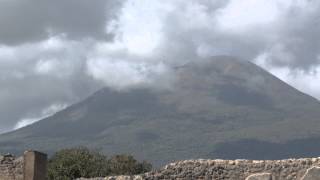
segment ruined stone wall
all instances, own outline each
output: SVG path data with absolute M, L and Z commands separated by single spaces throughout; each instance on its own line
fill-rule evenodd
M 3 156 L 0 155 L 0 180 L 44 180 L 46 179 L 47 167 L 47 155 L 36 151 L 26 151 L 22 157 L 17 158 L 10 154 Z
M 149 180 L 170 179 L 190 180 L 194 179 L 215 180 L 287 180 L 320 180 L 320 158 L 307 158 L 303 159 L 294 159 L 270 161 L 270 160 L 263 161 L 251 160 L 189 160 L 172 163 L 159 170 L 136 176 L 122 176 L 102 178 L 95 178 L 95 180 L 105 179 L 110 180 L 140 180 L 145 179 Z
M 23 157 L 21 157 L 17 158 L 12 155 L 8 155 L 2 156 L 0 154 L 0 180 L 23 180 L 23 170 L 24 164 Z

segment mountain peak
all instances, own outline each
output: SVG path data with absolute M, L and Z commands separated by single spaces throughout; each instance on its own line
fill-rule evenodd
M 157 165 L 174 160 L 197 158 L 211 158 L 215 156 L 225 157 L 225 155 L 236 154 L 236 149 L 228 148 L 240 142 L 253 142 L 248 145 L 258 142 L 259 147 L 267 148 L 271 144 L 278 142 L 284 143 L 303 138 L 318 138 L 320 126 L 318 122 L 320 103 L 314 99 L 296 90 L 254 64 L 225 56 L 219 56 L 188 63 L 174 68 L 174 79 L 173 87 L 169 90 L 160 90 L 144 87 L 131 89 L 126 91 L 117 91 L 106 88 L 101 90 L 79 103 L 75 104 L 52 116 L 19 130 L 0 136 L 0 151 L 21 152 L 27 148 L 37 149 L 49 153 L 61 148 L 83 145 L 100 149 L 109 154 L 129 153 L 139 158 L 148 160 Z M 299 151 L 286 149 L 287 154 L 299 157 Z M 262 157 L 266 158 L 262 152 L 258 151 L 256 158 Z M 310 149 L 319 147 L 314 144 Z

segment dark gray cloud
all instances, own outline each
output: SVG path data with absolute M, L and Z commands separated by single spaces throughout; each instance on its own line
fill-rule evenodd
M 245 8 L 250 8 L 251 1 L 245 2 L 232 0 L 222 3 L 217 3 L 213 7 L 208 3 L 191 1 L 191 3 L 180 3 L 176 10 L 169 12 L 165 21 L 164 30 L 165 41 L 161 47 L 163 50 L 158 54 L 162 55 L 165 52 L 173 52 L 166 54 L 186 56 L 181 59 L 196 59 L 197 56 L 229 55 L 239 57 L 246 60 L 252 61 L 261 54 L 265 53 L 269 54 L 267 60 L 269 64 L 278 67 L 287 67 L 307 70 L 315 65 L 319 65 L 320 43 L 318 36 L 320 29 L 320 3 L 316 1 L 284 1 L 280 0 L 262 1 L 260 5 L 255 7 L 242 12 L 236 12 L 243 9 L 234 8 L 232 4 L 241 5 Z M 273 4 L 274 7 L 265 7 L 263 2 L 269 4 Z M 272 17 L 272 13 L 277 15 L 272 19 L 263 19 L 269 16 Z M 278 12 L 272 12 L 275 7 L 278 7 Z M 267 11 L 258 15 L 259 11 Z
M 97 38 L 101 39 L 106 38 L 110 38 L 111 35 L 105 33 L 106 22 L 115 16 L 115 11 L 120 7 L 120 1 L 116 0 L 94 0 L 92 1 L 84 0 L 24 0 L 0 0 L 0 44 L 5 44 L 12 45 L 37 41 L 47 38 L 53 34 L 58 34 L 62 33 L 66 34 L 68 38 L 75 39 L 88 38 Z
M 319 37 L 320 27 L 320 3 L 317 1 L 308 1 L 308 8 L 300 7 L 292 7 L 288 12 L 283 18 L 279 20 L 279 23 L 275 33 L 277 33 L 276 41 L 274 46 L 269 50 L 275 55 L 271 55 L 270 61 L 276 66 L 289 66 L 295 68 L 309 69 L 311 66 L 319 65 L 320 61 L 319 54 L 320 56 L 320 41 Z M 287 54 L 287 60 L 285 57 L 281 56 L 281 52 Z M 271 49 L 273 48 L 276 50 Z
M 98 41 L 111 41 L 112 34 L 106 32 L 107 24 L 116 18 L 121 6 L 121 1 L 115 0 L 96 0 L 92 1 L 82 0 L 57 0 L 53 1 L 49 0 L 0 0 L 0 103 L 0 132 L 8 131 L 19 125 L 19 122 L 25 123 L 45 116 L 52 113 L 60 107 L 74 103 L 86 97 L 98 89 L 102 87 L 102 84 L 96 81 L 90 76 L 87 75 L 86 61 L 87 51 Z
M 120 17 L 116 22 L 116 27 L 113 31 L 116 38 L 114 44 L 105 44 L 104 51 L 109 52 L 101 56 L 108 60 L 111 56 L 111 61 L 125 62 L 132 68 L 141 61 L 135 60 L 137 55 L 146 64 L 162 62 L 166 65 L 171 64 L 183 64 L 188 61 L 201 61 L 201 58 L 206 58 L 217 55 L 226 55 L 235 56 L 245 60 L 254 62 L 262 66 L 279 77 L 288 77 L 292 85 L 308 76 L 316 83 L 320 56 L 318 33 L 320 29 L 319 22 L 320 3 L 316 1 L 290 0 L 265 0 L 257 1 L 233 0 L 223 1 L 219 0 L 213 1 L 185 1 L 177 0 L 173 1 L 165 0 L 160 2 L 150 0 L 148 1 L 129 1 L 125 3 Z M 99 61 L 99 65 L 111 63 L 110 61 L 92 58 L 90 62 Z M 306 92 L 314 95 L 318 89 L 312 88 Z
M 140 86 L 148 86 L 160 88 L 170 88 L 171 83 L 174 79 L 170 67 L 184 64 L 191 61 L 200 62 L 204 58 L 209 58 L 216 55 L 230 55 L 254 62 L 297 88 L 314 96 L 320 98 L 320 40 L 317 35 L 320 30 L 319 20 L 320 6 L 319 1 L 289 0 L 263 0 L 259 1 L 243 0 L 138 0 L 117 1 L 111 0 L 58 0 L 54 1 L 46 0 L 0 0 L 0 59 L 0 115 L 1 131 L 12 129 L 20 123 L 29 122 L 48 115 L 48 111 L 78 101 L 103 86 L 107 86 L 119 90 Z
M 79 101 L 103 86 L 86 74 L 86 68 L 85 53 L 93 42 L 81 42 L 70 41 L 58 36 L 59 37 L 53 37 L 45 41 L 28 45 L 24 45 L 13 47 L 0 48 L 0 101 L 0 120 L 2 129 L 0 131 L 9 130 L 15 127 L 19 121 L 23 121 L 27 119 L 36 119 L 44 116 L 50 107 L 63 107 Z

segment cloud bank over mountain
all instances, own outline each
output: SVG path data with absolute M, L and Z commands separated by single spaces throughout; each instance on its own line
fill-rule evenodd
M 36 0 L 0 0 L 0 114 L 1 132 L 13 129 L 23 119 L 37 119 L 43 116 L 43 112 L 51 106 L 71 104 L 80 100 L 102 87 L 106 86 L 119 90 L 124 90 L 140 86 L 156 87 L 158 88 L 169 87 L 172 79 L 172 67 L 179 66 L 191 61 L 201 63 L 202 59 L 218 55 L 229 55 L 254 62 L 300 90 L 320 99 L 320 71 L 320 39 L 318 35 L 320 28 L 320 2 L 313 0 L 204 0 L 200 1 L 168 0 L 159 1 L 155 0 L 128 1 L 100 0 L 89 1 L 83 0 L 62 1 Z

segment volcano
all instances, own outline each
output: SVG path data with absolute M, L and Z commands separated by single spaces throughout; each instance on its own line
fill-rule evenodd
M 251 62 L 238 60 L 227 56 L 218 56 L 196 62 L 192 62 L 173 68 L 174 73 L 172 87 L 160 89 L 147 87 L 137 87 L 125 90 L 113 90 L 109 88 L 104 88 L 83 100 L 49 117 L 28 126 L 0 136 L 0 152 L 22 153 L 25 149 L 34 149 L 45 152 L 51 153 L 62 148 L 78 146 L 85 146 L 97 149 L 109 155 L 122 153 L 131 154 L 140 159 L 147 160 L 157 166 L 166 163 L 177 160 L 197 158 L 224 158 L 273 159 L 320 155 L 320 104 L 318 100 L 295 89 Z

